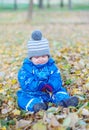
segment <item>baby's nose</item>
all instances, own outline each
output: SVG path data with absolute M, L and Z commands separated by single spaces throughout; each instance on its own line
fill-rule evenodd
M 40 60 L 44 58 L 40 57 L 39 57 Z

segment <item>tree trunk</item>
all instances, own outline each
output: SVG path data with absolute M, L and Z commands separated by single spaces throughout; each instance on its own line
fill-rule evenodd
M 33 11 L 33 0 L 29 0 L 29 4 L 28 13 L 28 19 L 31 20 L 32 19 Z
M 71 11 L 72 8 L 72 0 L 69 0 L 68 2 L 68 6 Z
M 17 0 L 14 0 L 14 10 L 17 10 Z
M 47 0 L 47 8 L 50 8 L 50 0 Z
M 38 4 L 39 8 L 43 9 L 43 0 L 39 0 L 39 4 L 38 2 L 39 6 Z
M 61 0 L 60 3 L 60 7 L 63 7 L 64 5 L 64 0 Z

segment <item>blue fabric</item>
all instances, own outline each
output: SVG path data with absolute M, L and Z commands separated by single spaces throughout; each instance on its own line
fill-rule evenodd
M 18 105 L 23 109 L 26 110 L 26 107 L 29 101 L 33 101 L 29 106 L 29 111 L 33 111 L 34 101 L 35 101 L 35 104 L 41 101 L 42 102 L 54 102 L 52 103 L 56 104 L 64 99 L 69 98 L 69 96 L 66 91 L 62 86 L 62 82 L 61 78 L 60 73 L 56 65 L 55 64 L 54 60 L 51 58 L 49 58 L 49 60 L 46 64 L 38 65 L 34 65 L 27 57 L 24 61 L 22 66 L 18 73 L 18 80 L 21 88 L 22 89 L 17 92 L 18 101 Z M 50 97 L 50 92 L 48 92 L 48 90 L 47 86 L 46 86 L 47 90 L 47 91 L 44 92 L 42 91 L 45 85 L 46 85 L 51 86 L 49 87 L 52 88 L 51 96 Z M 59 95 L 58 92 L 64 92 Z M 40 100 L 36 100 L 37 98 Z M 34 98 L 35 100 L 33 100 Z M 31 104 L 31 108 L 30 106 Z
M 66 99 L 70 98 L 69 94 L 67 92 L 61 91 L 59 92 L 57 92 L 52 95 L 52 102 L 58 106 L 58 104 L 62 101 L 66 100 Z

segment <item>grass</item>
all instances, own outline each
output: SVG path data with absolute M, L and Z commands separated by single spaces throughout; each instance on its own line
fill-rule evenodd
M 0 4 L 0 11 L 9 11 L 14 10 L 14 5 L 12 4 L 2 4 L 4 5 Z M 26 10 L 28 8 L 28 4 L 18 4 L 17 6 L 18 10 Z
M 78 4 L 74 5 L 73 9 L 74 7 L 74 10 L 89 10 L 89 4 L 87 5 L 76 5 Z
M 69 10 L 67 5 L 66 5 L 62 8 L 58 6 L 60 5 L 51 5 L 51 7 L 50 8 L 46 8 L 46 7 L 45 5 L 44 10 L 49 12 L 52 11 L 68 11 Z M 85 10 L 89 10 L 89 5 L 87 4 L 73 4 L 72 9 L 72 11 L 76 11 Z M 12 4 L 4 4 L 0 3 L 0 11 L 9 11 L 14 10 L 14 5 Z M 19 11 L 24 11 L 28 9 L 28 4 L 18 4 L 17 6 Z M 34 5 L 34 9 L 35 11 L 39 11 L 38 7 L 36 6 L 38 5 Z

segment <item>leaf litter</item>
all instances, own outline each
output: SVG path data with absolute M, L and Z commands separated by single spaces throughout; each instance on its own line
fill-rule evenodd
M 23 21 L 22 20 L 20 25 L 18 22 L 14 23 L 10 23 L 10 20 L 7 26 L 6 22 L 3 26 L 1 22 L 0 27 L 0 61 L 0 115 L 0 129 L 3 130 L 8 130 L 6 129 L 13 130 L 38 130 L 36 129 L 43 130 L 66 130 L 70 129 L 77 130 L 88 130 L 89 128 L 89 36 L 89 32 L 88 25 L 84 24 L 80 24 L 76 25 L 75 24 L 71 24 L 65 25 L 67 24 L 54 23 L 55 25 L 55 30 L 52 23 L 47 23 L 39 25 L 38 23 L 31 25 L 27 22 L 25 25 Z M 46 111 L 41 111 L 35 114 L 28 113 L 18 107 L 16 93 L 19 88 L 19 86 L 17 78 L 17 73 L 22 63 L 22 62 L 26 55 L 26 43 L 28 39 L 29 33 L 34 29 L 39 27 L 42 31 L 43 31 L 50 42 L 51 53 L 54 58 L 56 61 L 57 65 L 60 69 L 61 74 L 63 81 L 63 86 L 67 89 L 71 96 L 72 95 L 76 95 L 79 99 L 79 104 L 76 108 L 74 107 L 65 108 L 57 107 L 52 106 Z M 9 14 L 7 17 L 11 16 L 13 14 Z M 61 15 L 60 13 L 60 17 L 62 17 Z M 44 29 L 47 28 L 46 30 Z

